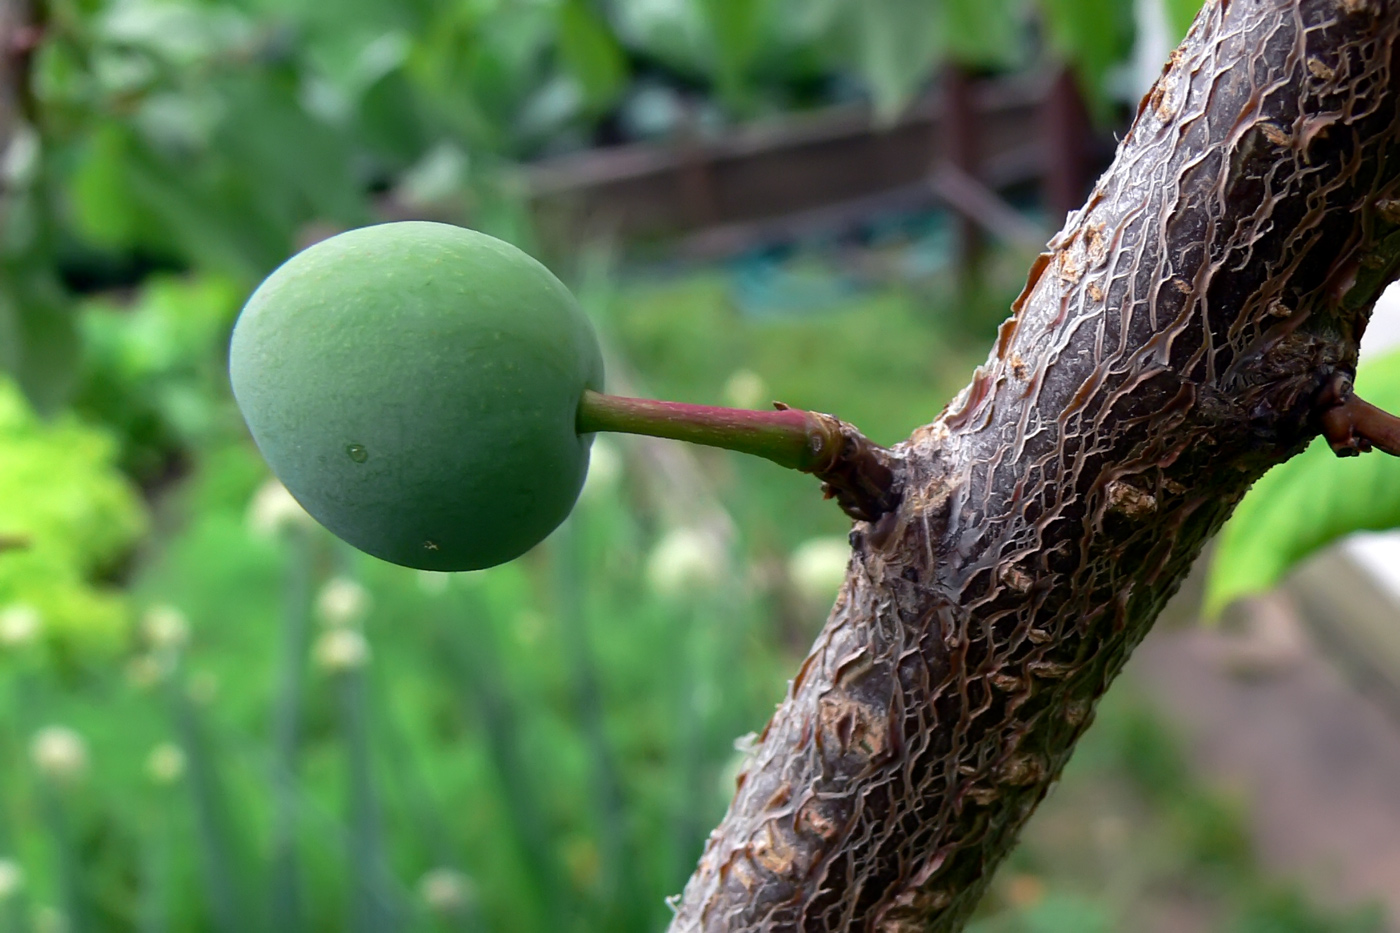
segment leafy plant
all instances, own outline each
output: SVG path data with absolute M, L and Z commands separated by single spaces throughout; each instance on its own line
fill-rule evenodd
M 136 293 L 122 301 L 112 297 L 96 297 L 83 302 L 78 311 L 84 354 L 73 406 L 84 417 L 102 424 L 120 440 L 122 468 L 142 482 L 155 482 L 188 450 L 226 429 L 232 421 L 224 417 L 226 376 L 221 361 L 229 329 L 243 295 L 237 283 L 223 276 L 183 277 L 166 275 L 149 277 Z
M 66 416 L 47 423 L 31 409 L 13 381 L 0 378 L 0 531 L 13 546 L 0 551 L 0 609 L 23 607 L 35 613 L 38 632 L 64 651 L 110 653 L 118 647 L 127 630 L 128 608 L 124 593 L 100 581 L 118 568 L 147 528 L 147 516 L 139 496 L 116 467 L 116 448 L 104 434 Z
M 1205 615 L 1217 616 L 1232 600 L 1271 589 L 1295 565 L 1332 542 L 1355 531 L 1391 529 L 1400 526 L 1400 462 L 1383 456 L 1337 458 L 1324 439 L 1318 438 L 1304 452 L 1267 473 L 1247 495 L 1223 531 L 1213 557 L 1205 595 Z M 1392 411 L 1400 407 L 1400 354 L 1394 353 L 1362 363 L 1357 376 L 1359 391 Z

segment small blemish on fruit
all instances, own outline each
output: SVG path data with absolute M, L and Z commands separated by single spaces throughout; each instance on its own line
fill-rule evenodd
M 347 454 L 351 460 L 357 463 L 364 463 L 368 457 L 367 449 L 363 445 L 357 444 L 351 444 L 346 447 Z
M 431 551 L 435 551 L 439 550 L 439 546 L 434 540 L 425 540 L 423 546 L 425 550 Z

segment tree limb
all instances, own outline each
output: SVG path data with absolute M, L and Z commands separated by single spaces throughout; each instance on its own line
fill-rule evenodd
M 1400 267 L 1400 77 L 1396 71 L 1400 0 L 1211 0 L 1143 103 L 1111 169 L 1039 259 L 987 362 L 941 416 L 892 450 L 904 486 L 900 505 L 874 523 L 856 522 L 848 578 L 829 620 L 741 775 L 737 794 L 678 904 L 672 931 L 955 931 L 962 928 L 995 868 L 1059 773 L 1101 696 L 1211 536 L 1262 472 L 1300 451 L 1328 422 L 1380 447 L 1377 417 L 1337 392 L 1337 378 L 1350 379 L 1371 305 Z

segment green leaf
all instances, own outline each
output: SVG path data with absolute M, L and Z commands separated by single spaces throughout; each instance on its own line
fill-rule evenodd
M 1130 56 L 1133 36 L 1132 6 L 1117 0 L 1039 0 L 1051 46 L 1074 70 L 1090 104 L 1099 113 L 1105 113 L 1109 103 L 1105 80 L 1110 69 Z
M 1172 32 L 1173 40 L 1179 42 L 1186 34 L 1191 24 L 1202 7 L 1202 0 L 1163 0 L 1166 10 L 1168 25 Z
M 13 382 L 0 377 L 0 532 L 23 538 L 28 546 L 0 553 L 0 606 L 28 604 L 40 611 L 47 635 L 80 648 L 110 651 L 120 647 L 128 613 L 121 592 L 94 584 L 93 579 L 107 572 L 130 551 L 147 527 L 147 516 L 138 493 L 114 467 L 114 443 L 104 434 L 66 415 L 47 422 L 37 416 Z
M 610 18 L 623 45 L 688 77 L 701 77 L 709 67 L 708 45 L 712 42 L 712 28 L 699 4 L 687 3 L 657 3 L 646 0 L 619 0 L 609 7 Z M 810 13 L 810 4 L 837 0 L 791 0 L 803 4 L 802 13 Z
M 15 374 L 21 363 L 22 338 L 18 304 L 10 288 L 10 282 L 0 282 L 0 373 Z
M 72 219 L 81 235 L 96 245 L 111 248 L 119 248 L 141 239 L 142 216 L 129 184 L 127 169 L 132 148 L 129 131 L 115 123 L 108 122 L 99 125 L 78 149 L 76 163 L 68 186 L 72 209 Z
M 56 282 L 42 281 L 31 288 L 22 307 L 19 319 L 22 354 L 17 374 L 21 386 L 36 409 L 45 415 L 55 413 L 69 400 L 76 384 L 81 349 L 74 311 Z
M 926 0 L 863 0 L 850 6 L 847 21 L 856 43 L 856 65 L 871 92 L 878 121 L 883 124 L 891 123 L 924 85 L 941 58 L 942 47 L 939 17 Z
M 58 411 L 70 398 L 76 381 L 80 352 L 80 345 L 73 309 L 64 289 L 33 256 L 0 266 L 0 280 L 5 284 L 0 290 L 0 372 L 13 378 L 39 413 L 48 415 Z
M 1221 534 L 1206 588 L 1204 615 L 1213 619 L 1233 600 L 1270 589 L 1297 563 L 1328 544 L 1352 532 L 1400 527 L 1400 460 L 1376 452 L 1353 458 L 1337 458 L 1320 437 L 1306 451 L 1267 473 L 1247 495 Z M 1400 410 L 1400 353 L 1393 353 L 1362 367 L 1358 374 L 1358 394 L 1386 410 Z
M 773 4 L 770 0 L 702 0 L 699 4 L 710 32 L 715 59 L 716 78 L 720 95 L 733 106 L 743 106 L 747 97 L 747 83 L 754 60 L 762 50 L 768 16 Z
M 942 7 L 942 30 L 947 57 L 968 67 L 1001 69 L 1013 67 L 1024 57 L 1026 43 L 1024 35 L 1027 6 L 1026 0 L 944 0 Z
M 602 112 L 614 104 L 624 89 L 627 81 L 627 63 L 621 48 L 606 23 L 590 6 L 587 0 L 566 0 L 559 9 L 558 38 L 560 56 L 568 71 L 581 86 L 587 108 L 594 113 Z

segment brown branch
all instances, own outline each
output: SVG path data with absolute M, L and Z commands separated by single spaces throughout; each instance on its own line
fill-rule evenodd
M 857 521 L 874 522 L 897 508 L 902 492 L 896 461 L 889 450 L 873 443 L 853 426 L 828 414 L 808 411 L 808 418 L 815 422 L 813 434 L 820 439 L 820 447 L 814 447 L 814 462 L 801 468 L 822 481 L 825 498 L 834 498 L 846 514 Z
M 962 928 L 1021 828 L 1061 771 L 1101 696 L 1209 540 L 1258 476 L 1299 451 L 1324 427 L 1340 446 L 1397 448 L 1395 420 L 1341 391 L 1357 364 L 1357 343 L 1375 299 L 1400 266 L 1400 25 L 1400 0 L 1234 0 L 1208 3 L 1141 108 L 1109 171 L 1038 261 L 987 362 L 943 414 L 892 450 L 903 497 L 879 522 L 855 524 L 852 569 L 831 616 L 740 776 L 736 795 L 678 903 L 672 933 L 952 933 Z
M 1338 457 L 1354 456 L 1377 449 L 1392 456 L 1400 456 L 1400 419 L 1356 396 L 1352 390 L 1351 379 L 1341 374 L 1336 374 L 1324 388 L 1319 399 L 1321 433 Z

